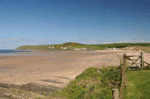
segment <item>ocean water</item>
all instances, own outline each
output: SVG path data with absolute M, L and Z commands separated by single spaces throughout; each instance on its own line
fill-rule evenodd
M 34 52 L 32 51 L 22 51 L 8 50 L 0 50 L 0 56 L 42 56 L 56 54 L 54 53 L 24 53 L 20 54 L 18 53 L 25 52 Z
M 12 53 L 25 52 L 32 52 L 30 51 L 21 51 L 9 50 L 0 50 L 0 53 Z
M 31 51 L 21 51 L 9 50 L 0 50 L 0 56 L 18 56 L 17 52 L 18 53 L 23 52 L 33 52 Z

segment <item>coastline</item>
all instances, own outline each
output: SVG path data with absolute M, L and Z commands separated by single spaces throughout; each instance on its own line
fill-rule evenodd
M 104 65 L 108 66 L 111 62 L 113 64 L 111 65 L 117 66 L 119 61 L 119 60 L 113 53 L 109 55 L 102 53 L 90 51 L 85 52 L 77 51 L 33 51 L 35 52 L 16 53 L 21 55 L 19 56 L 13 56 L 5 57 L 5 59 L 1 59 L 0 62 L 0 68 L 10 68 L 10 70 L 2 71 L 0 74 L 1 80 L 0 78 L 0 83 L 21 84 L 26 84 L 30 82 L 32 82 L 47 85 L 53 85 L 58 87 L 62 87 L 66 86 L 69 82 L 72 78 L 73 79 L 85 69 L 92 66 L 96 66 L 101 67 Z M 63 84 L 58 84 L 50 82 L 41 81 L 40 79 L 53 79 L 57 81 L 63 82 Z M 109 62 L 105 61 L 103 61 L 108 55 L 111 59 L 113 56 L 114 60 L 110 60 L 108 59 Z M 56 77 L 58 76 L 62 76 L 71 79 L 69 80 L 67 80 Z M 32 55 L 34 54 L 45 54 L 41 56 L 39 55 Z M 50 55 L 49 54 L 49 53 L 55 53 Z
M 132 54 L 130 55 L 135 54 L 139 55 L 140 53 L 139 52 L 129 51 L 112 51 L 103 50 L 99 51 L 40 51 L 26 52 L 16 53 L 20 55 L 16 56 L 0 56 L 0 68 L 5 68 L 0 73 L 0 83 L 19 84 L 17 85 L 26 84 L 32 82 L 41 84 L 46 85 L 50 85 L 58 87 L 64 87 L 73 79 L 78 75 L 84 70 L 89 67 L 97 67 L 102 68 L 105 64 L 106 68 L 108 66 L 118 66 L 120 61 L 120 60 L 117 55 L 122 55 L 123 53 Z M 49 79 L 53 81 L 64 82 L 61 84 L 50 82 L 43 81 L 43 79 Z M 150 54 L 144 53 L 144 59 L 145 61 L 149 61 Z M 63 78 L 68 78 L 70 79 L 68 80 L 64 79 Z M 59 76 L 62 76 L 62 78 L 59 78 Z M 50 53 L 55 53 L 53 54 L 48 54 Z

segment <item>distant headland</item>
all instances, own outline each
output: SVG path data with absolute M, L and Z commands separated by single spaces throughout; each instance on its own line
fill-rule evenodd
M 150 47 L 150 43 L 120 43 L 104 44 L 84 44 L 73 42 L 68 42 L 61 44 L 45 45 L 27 45 L 21 46 L 15 49 L 16 50 L 79 50 L 77 51 L 82 50 L 105 50 L 105 49 L 109 50 L 114 48 L 117 49 L 136 50 L 144 50 L 149 51 Z

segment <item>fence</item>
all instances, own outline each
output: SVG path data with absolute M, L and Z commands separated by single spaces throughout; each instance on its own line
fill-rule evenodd
M 120 92 L 119 99 L 123 99 L 123 92 L 125 84 L 125 80 L 126 78 L 125 73 L 127 69 L 133 69 L 134 67 L 134 70 L 138 69 L 139 70 L 143 70 L 144 66 L 145 66 L 147 65 L 143 65 L 146 64 L 148 65 L 146 66 L 150 66 L 150 64 L 144 61 L 143 51 L 142 53 L 141 51 L 140 55 L 129 55 L 123 54 L 123 60 L 120 60 L 120 65 L 121 71 L 120 75 L 121 73 L 121 83 Z M 131 57 L 137 57 L 137 59 L 131 59 Z M 129 61 L 132 63 L 127 62 Z M 138 62 L 139 61 L 141 62 Z M 134 65 L 136 66 L 133 66 Z

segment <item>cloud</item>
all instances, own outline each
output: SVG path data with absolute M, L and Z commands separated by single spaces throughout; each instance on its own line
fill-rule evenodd
M 134 39 L 129 39 L 121 42 L 132 43 L 150 43 L 150 38 L 132 38 Z
M 46 41 L 54 41 L 51 39 L 37 39 L 37 41 L 45 42 Z
M 26 39 L 27 38 L 0 38 L 0 42 L 13 42 L 24 41 L 31 42 L 31 41 L 35 42 L 33 41 L 38 42 L 51 41 L 53 41 L 51 39 L 41 38 L 35 38 L 37 39 L 32 38 L 28 39 L 30 38 Z
M 47 38 L 0 38 L 0 49 L 14 49 L 20 46 L 25 45 L 39 45 L 46 44 L 50 44 L 54 43 L 54 40 Z
M 88 44 L 96 44 L 100 43 L 100 40 L 96 38 L 97 39 L 91 38 L 79 38 L 72 40 L 74 42 L 78 42 Z
M 20 41 L 22 39 L 18 38 L 0 38 L 0 42 L 9 42 Z
M 104 42 L 100 44 L 108 44 L 117 43 L 121 43 L 119 42 Z

